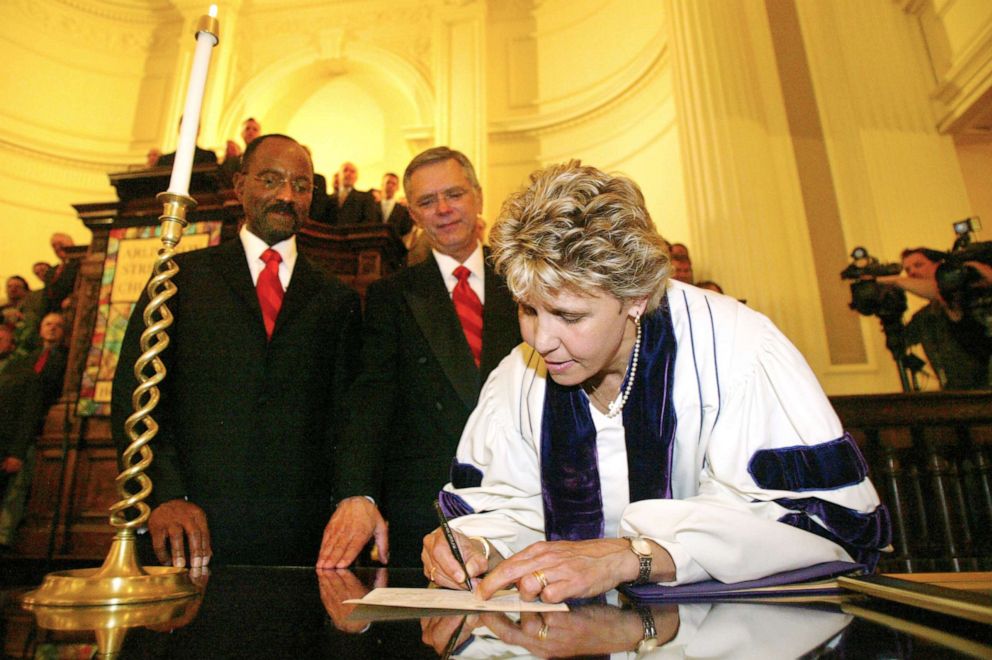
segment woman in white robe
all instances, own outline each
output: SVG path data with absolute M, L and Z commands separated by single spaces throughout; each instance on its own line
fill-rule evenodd
M 463 434 L 451 477 L 439 499 L 455 531 L 470 577 L 485 576 L 477 585 L 482 598 L 515 583 L 523 597 L 554 601 L 594 596 L 627 582 L 691 583 L 711 578 L 731 583 L 838 559 L 873 565 L 891 537 L 888 516 L 867 476 L 867 467 L 851 437 L 846 435 L 805 360 L 768 319 L 732 299 L 668 280 L 668 257 L 633 181 L 572 162 L 533 174 L 531 187 L 507 200 L 490 236 L 496 265 L 519 302 L 523 343 L 491 374 Z M 459 587 L 465 577 L 439 530 L 424 538 L 424 574 L 442 586 Z

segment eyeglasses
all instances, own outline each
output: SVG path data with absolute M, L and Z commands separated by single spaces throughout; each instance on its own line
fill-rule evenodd
M 453 204 L 460 201 L 469 192 L 467 189 L 458 187 L 445 190 L 437 194 L 421 197 L 416 200 L 415 205 L 420 209 L 426 211 L 434 210 L 442 197 L 447 204 Z
M 305 178 L 297 178 L 290 181 L 284 176 L 268 172 L 254 175 L 254 179 L 260 183 L 266 190 L 273 191 L 282 188 L 288 181 L 294 193 L 299 194 L 304 194 L 310 192 L 313 188 L 313 182 Z

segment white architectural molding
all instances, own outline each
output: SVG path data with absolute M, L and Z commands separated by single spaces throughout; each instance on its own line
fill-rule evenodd
M 941 104 L 944 113 L 938 118 L 938 129 L 944 134 L 954 132 L 959 122 L 982 96 L 992 89 L 992 21 L 981 28 L 967 47 L 956 60 L 941 82 L 933 92 L 933 98 Z
M 572 105 L 548 112 L 539 112 L 530 116 L 490 122 L 489 133 L 496 137 L 511 137 L 522 134 L 538 135 L 562 130 L 608 114 L 640 92 L 658 75 L 669 67 L 667 39 L 660 34 L 658 38 L 643 49 L 636 58 L 607 78 L 607 82 L 597 86 L 596 93 L 591 92 L 575 99 Z
M 434 130 L 435 92 L 431 82 L 416 64 L 396 53 L 364 42 L 342 41 L 342 49 L 332 70 L 338 71 L 337 75 L 347 74 L 348 66 L 366 66 L 376 70 L 378 74 L 397 83 L 397 87 L 406 91 L 417 110 L 418 119 L 416 133 L 420 135 Z M 331 51 L 322 50 L 319 43 L 302 46 L 295 51 L 255 72 L 250 79 L 227 100 L 220 121 L 220 134 L 239 135 L 247 99 L 256 97 L 267 90 L 280 87 L 280 83 L 292 78 L 301 71 L 313 66 L 324 64 L 323 54 Z M 323 80 L 313 80 L 315 87 L 321 85 Z

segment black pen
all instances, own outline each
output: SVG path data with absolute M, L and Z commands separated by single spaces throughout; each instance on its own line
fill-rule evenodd
M 458 626 L 451 636 L 441 657 L 441 660 L 450 660 L 456 649 L 457 648 L 458 640 L 463 630 L 467 619 L 467 615 L 464 615 L 461 620 Z
M 465 585 L 468 591 L 472 591 L 473 589 L 469 574 L 453 533 L 449 525 L 445 515 L 438 500 L 434 500 L 434 505 L 440 524 L 450 549 L 463 571 L 465 576 Z

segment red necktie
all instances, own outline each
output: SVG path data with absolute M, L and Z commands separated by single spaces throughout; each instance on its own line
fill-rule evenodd
M 453 272 L 458 281 L 452 292 L 452 300 L 466 338 L 473 355 L 476 366 L 480 366 L 482 346 L 483 312 L 483 306 L 480 300 L 467 281 L 472 272 L 464 266 L 458 266 Z
M 256 290 L 262 312 L 267 338 L 271 339 L 276 320 L 283 300 L 284 292 L 279 276 L 279 265 L 282 259 L 279 253 L 269 248 L 262 253 L 261 258 L 265 263 L 265 267 L 259 275 L 256 286 Z
M 33 369 L 35 373 L 40 374 L 44 368 L 45 365 L 50 354 L 51 348 L 44 348 L 35 363 Z

